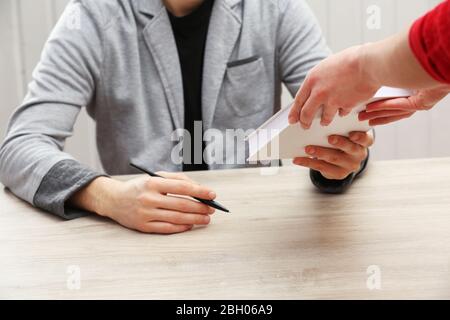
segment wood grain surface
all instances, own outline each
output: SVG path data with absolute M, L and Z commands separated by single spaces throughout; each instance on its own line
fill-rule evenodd
M 286 167 L 271 171 L 252 169 L 194 173 L 191 177 L 216 189 L 221 203 L 232 210 L 231 214 L 216 213 L 210 226 L 182 234 L 167 236 L 144 234 L 125 229 L 111 221 L 92 216 L 72 221 L 65 221 L 27 205 L 1 186 L 0 193 L 0 298 L 23 298 L 92 299 L 96 298 L 155 299 L 282 299 L 338 298 L 375 299 L 450 298 L 450 159 L 373 162 L 367 172 L 345 195 L 333 196 L 318 193 L 310 183 L 307 170 L 295 167 Z M 80 290 L 70 290 L 71 266 L 80 271 Z M 366 285 L 374 276 L 371 270 L 379 270 L 381 288 L 372 290 Z

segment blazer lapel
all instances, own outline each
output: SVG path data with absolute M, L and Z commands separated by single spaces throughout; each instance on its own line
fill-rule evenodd
M 178 53 L 169 17 L 166 9 L 160 0 L 138 0 L 139 10 L 143 13 L 152 17 L 151 21 L 146 26 L 143 32 L 145 41 L 155 61 L 165 91 L 174 125 L 175 128 L 183 128 L 184 124 L 184 102 L 182 78 Z
M 205 130 L 210 128 L 212 124 L 219 94 L 222 86 L 228 62 L 240 33 L 241 27 L 241 17 L 233 11 L 233 7 L 242 0 L 216 0 L 211 17 L 208 34 L 205 52 L 202 91 L 202 101 L 203 123 Z

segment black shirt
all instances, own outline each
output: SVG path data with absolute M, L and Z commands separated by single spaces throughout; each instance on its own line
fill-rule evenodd
M 194 123 L 197 121 L 202 121 L 202 85 L 204 56 L 208 31 L 214 0 L 205 0 L 195 11 L 186 16 L 180 17 L 176 17 L 169 12 L 170 19 L 178 51 L 181 69 L 184 95 L 184 129 L 190 133 L 191 139 L 191 149 L 183 148 L 184 160 L 183 167 L 183 171 L 207 170 L 209 166 L 204 162 L 203 155 L 204 146 L 203 137 L 203 131 L 201 131 L 201 137 L 197 136 L 194 143 Z M 197 149 L 195 147 L 197 142 Z

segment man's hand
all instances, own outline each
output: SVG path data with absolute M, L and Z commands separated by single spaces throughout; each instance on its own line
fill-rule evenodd
M 353 47 L 342 52 L 334 55 L 324 60 L 311 70 L 296 96 L 295 100 L 289 115 L 289 120 L 290 124 L 294 124 L 300 121 L 303 128 L 309 128 L 316 114 L 323 108 L 322 115 L 321 124 L 325 126 L 329 125 L 338 112 L 342 115 L 348 114 L 352 108 L 362 102 L 366 101 L 372 97 L 380 87 L 364 70 L 364 46 Z
M 329 148 L 314 146 L 310 146 L 306 147 L 306 153 L 312 158 L 304 157 L 294 159 L 294 164 L 301 166 L 307 167 L 320 172 L 326 178 L 332 180 L 343 180 L 351 174 L 359 171 L 362 163 L 367 157 L 368 153 L 368 149 L 374 142 L 372 135 L 364 132 L 352 132 L 349 137 L 337 136 L 334 135 L 329 137 L 329 143 L 335 148 Z
M 376 102 L 367 106 L 366 111 L 360 113 L 359 118 L 362 122 L 368 120 L 371 126 L 383 125 L 411 117 L 416 111 L 420 111 L 429 110 L 450 93 L 450 86 L 442 86 L 440 87 L 431 89 L 419 90 L 415 95 L 408 98 L 400 98 Z
M 212 201 L 216 196 L 212 190 L 196 183 L 183 174 L 177 173 L 168 173 L 160 172 L 158 174 L 168 179 L 148 177 L 142 177 L 124 182 L 102 177 L 95 180 L 89 185 L 71 198 L 71 204 L 110 218 L 116 221 L 125 227 L 147 233 L 170 234 L 184 232 L 192 229 L 194 225 L 208 225 L 210 221 L 210 215 L 214 213 L 214 209 L 187 197 L 196 197 Z

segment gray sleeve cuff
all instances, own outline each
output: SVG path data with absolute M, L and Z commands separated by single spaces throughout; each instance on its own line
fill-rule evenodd
M 74 160 L 62 160 L 52 167 L 42 180 L 40 185 L 34 197 L 33 202 L 35 206 L 42 209 L 55 214 L 65 219 L 73 219 L 86 216 L 89 212 L 66 205 L 67 200 L 78 191 L 87 185 L 95 179 L 104 175 L 96 172 L 88 168 Z

